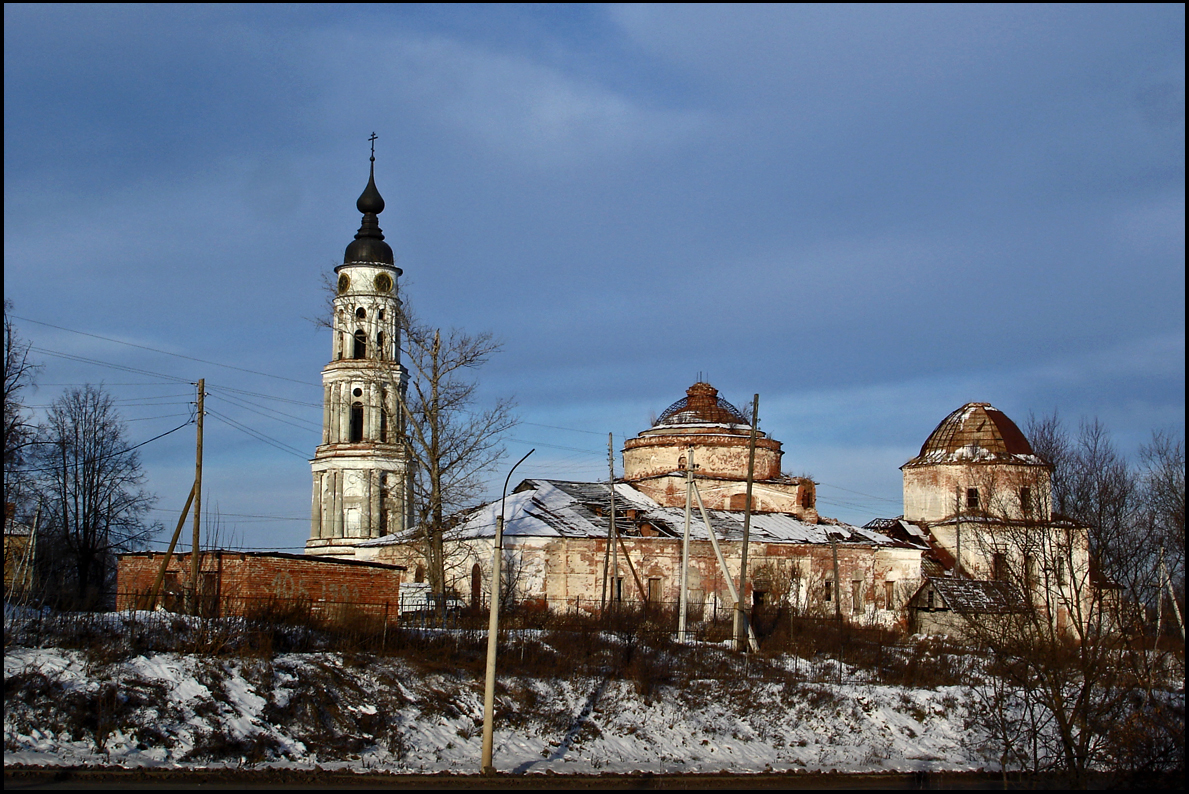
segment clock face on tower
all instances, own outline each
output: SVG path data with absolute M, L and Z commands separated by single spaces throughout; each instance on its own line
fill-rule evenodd
M 382 273 L 375 276 L 374 283 L 376 291 L 380 293 L 388 293 L 392 288 L 392 279 L 388 274 Z
M 338 281 L 338 290 L 339 294 L 345 293 L 348 289 L 350 285 L 350 278 L 345 274 L 340 274 Z

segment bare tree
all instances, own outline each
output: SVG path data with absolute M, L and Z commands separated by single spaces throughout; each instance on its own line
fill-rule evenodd
M 1140 477 L 1143 508 L 1153 538 L 1164 551 L 1164 559 L 1172 584 L 1180 599 L 1184 599 L 1186 530 L 1185 523 L 1185 491 L 1186 469 L 1183 439 L 1178 439 L 1165 432 L 1154 432 L 1151 442 L 1140 447 L 1140 455 L 1143 467 Z
M 1104 427 L 1097 421 L 1082 423 L 1079 434 L 1071 439 L 1055 416 L 1031 424 L 1032 448 L 1053 463 L 1051 505 L 1047 488 L 1030 489 L 1027 502 L 1021 495 L 1023 484 L 1000 472 L 1001 481 L 979 482 L 981 531 L 969 533 L 994 577 L 1009 582 L 1020 597 L 1019 608 L 1006 614 L 984 614 L 970 617 L 971 635 L 988 650 L 991 663 L 981 690 L 988 726 L 1006 761 L 1029 771 L 1061 771 L 1073 786 L 1084 785 L 1091 769 L 1138 767 L 1136 756 L 1122 748 L 1119 727 L 1142 721 L 1155 749 L 1148 758 L 1176 759 L 1177 721 L 1166 719 L 1167 665 L 1153 663 L 1152 649 L 1121 631 L 1149 614 L 1142 603 L 1150 589 L 1153 537 L 1142 522 L 1135 474 L 1114 447 Z
M 89 385 L 70 389 L 52 403 L 40 433 L 44 440 L 35 455 L 40 491 L 45 507 L 42 518 L 46 530 L 42 546 L 43 581 L 58 591 L 49 595 L 73 606 L 96 606 L 107 596 L 114 578 L 114 554 L 141 548 L 161 525 L 146 523 L 144 518 L 156 499 L 141 488 L 144 479 L 138 454 L 128 449 L 124 426 L 109 396 L 100 387 Z
M 27 489 L 23 469 L 35 437 L 35 428 L 23 403 L 23 392 L 34 385 L 34 378 L 39 367 L 29 360 L 30 344 L 22 339 L 10 318 L 11 301 L 5 299 L 3 317 L 4 351 L 3 391 L 1 397 L 3 404 L 3 489 L 5 501 L 19 505 Z
M 412 470 L 414 517 L 413 538 L 425 560 L 430 589 L 437 595 L 445 595 L 452 517 L 480 497 L 484 486 L 483 475 L 496 465 L 504 453 L 501 435 L 515 424 L 512 401 L 504 398 L 485 408 L 478 405 L 476 380 L 472 374 L 501 349 L 490 333 L 472 335 L 453 329 L 444 335 L 440 329 L 413 322 L 405 312 L 404 359 L 412 371 L 407 393 L 396 393 L 404 417 L 403 428 Z

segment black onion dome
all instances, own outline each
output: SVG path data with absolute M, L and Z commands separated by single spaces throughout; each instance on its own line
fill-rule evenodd
M 374 157 L 373 155 L 368 184 L 357 201 L 357 208 L 363 215 L 362 224 L 353 241 L 346 247 L 343 263 L 370 263 L 394 265 L 393 249 L 384 241 L 384 236 L 378 224 L 378 215 L 386 205 L 375 184 L 374 177 Z

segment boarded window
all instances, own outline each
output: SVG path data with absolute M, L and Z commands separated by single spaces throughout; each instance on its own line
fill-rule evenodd
M 885 609 L 895 609 L 894 590 L 895 581 L 885 581 L 884 586 L 885 594 Z
M 662 579 L 658 577 L 653 577 L 648 580 L 648 600 L 650 604 L 659 605 L 662 599 Z
M 864 607 L 863 598 L 863 580 L 854 580 L 852 583 L 852 610 L 857 613 L 863 611 Z

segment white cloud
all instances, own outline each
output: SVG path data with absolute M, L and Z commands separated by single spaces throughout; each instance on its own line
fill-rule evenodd
M 368 39 L 369 75 L 366 81 L 340 79 L 343 72 L 359 70 L 355 57 L 344 57 L 362 48 L 354 33 L 344 32 L 310 45 L 321 52 L 325 67 L 338 74 L 328 85 L 358 85 L 358 93 L 328 95 L 333 114 L 345 118 L 357 116 L 368 100 L 382 104 L 381 112 L 395 114 L 395 129 L 401 128 L 401 114 L 434 120 L 447 132 L 465 137 L 492 152 L 543 167 L 591 167 L 612 160 L 666 149 L 697 130 L 703 121 L 694 113 L 651 106 L 585 77 L 579 77 L 523 55 L 488 51 L 453 39 L 389 35 L 380 42 Z

